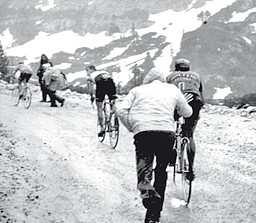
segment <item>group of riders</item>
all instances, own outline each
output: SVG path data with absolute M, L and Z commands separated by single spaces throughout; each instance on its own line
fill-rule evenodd
M 64 88 L 66 84 L 66 75 L 58 69 L 54 68 L 52 63 L 44 53 L 43 55 L 42 53 L 39 67 L 37 71 L 37 74 L 41 91 L 42 93 L 42 100 L 39 102 L 48 102 L 47 99 L 47 95 L 49 96 L 50 100 L 50 107 L 58 107 L 55 101 L 59 102 L 61 107 L 64 105 L 65 99 L 61 97 L 56 94 L 56 91 Z M 19 99 L 16 105 L 18 105 L 20 100 L 23 98 L 24 90 L 26 87 L 28 82 L 32 76 L 33 75 L 33 71 L 29 65 L 24 63 L 23 61 L 20 61 L 18 65 L 12 74 L 16 76 L 18 80 L 19 94 Z
M 96 101 L 98 121 L 101 127 L 98 136 L 104 135 L 103 118 L 103 104 L 106 94 L 111 102 L 114 110 L 123 124 L 134 136 L 134 141 L 136 157 L 137 177 L 137 187 L 140 192 L 143 204 L 146 209 L 145 223 L 159 223 L 164 201 L 167 177 L 166 169 L 170 162 L 176 155 L 170 148 L 174 146 L 176 122 L 179 117 L 183 116 L 185 121 L 182 127 L 183 135 L 190 138 L 190 151 L 188 155 L 189 161 L 189 172 L 186 177 L 190 181 L 194 180 L 195 176 L 193 167 L 195 154 L 195 144 L 193 135 L 199 118 L 199 114 L 204 103 L 202 82 L 199 74 L 190 70 L 190 63 L 188 59 L 180 58 L 175 61 L 175 70 L 166 76 L 163 72 L 155 67 L 151 69 L 145 77 L 142 85 L 135 87 L 119 102 L 115 103 L 116 97 L 116 86 L 111 74 L 103 70 L 97 70 L 94 65 L 87 65 L 85 68 L 87 76 L 86 77 L 90 86 L 96 85 L 95 94 L 91 92 L 91 101 Z M 40 66 L 37 73 L 42 93 L 42 102 L 46 102 L 47 93 L 50 96 L 52 108 L 56 106 L 56 99 L 62 107 L 65 99 L 56 96 L 56 89 L 49 88 L 53 76 L 56 75 L 56 71 L 45 55 L 42 55 Z M 15 69 L 20 71 L 19 82 L 28 82 L 33 72 L 29 67 L 22 63 Z M 154 169 L 154 181 L 152 185 L 153 163 L 154 158 L 156 158 L 156 166 Z M 58 71 L 58 76 L 62 73 Z

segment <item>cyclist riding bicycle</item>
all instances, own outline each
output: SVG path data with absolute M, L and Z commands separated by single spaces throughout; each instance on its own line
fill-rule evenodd
M 33 74 L 33 72 L 30 66 L 29 65 L 25 65 L 23 61 L 21 62 L 19 62 L 18 66 L 16 68 L 13 73 L 15 75 L 18 73 L 16 72 L 20 72 L 20 74 L 18 78 L 18 83 L 19 95 L 19 99 L 17 103 L 18 104 L 20 99 L 23 97 L 24 90 L 27 86 L 27 84 L 29 80 Z M 23 83 L 23 88 L 22 86 Z
M 104 134 L 103 115 L 103 102 L 105 98 L 105 95 L 107 95 L 111 103 L 111 109 L 114 110 L 114 105 L 116 97 L 116 87 L 113 79 L 111 75 L 111 74 L 106 71 L 102 70 L 96 70 L 95 66 L 93 65 L 88 65 L 90 66 L 86 66 L 85 70 L 86 70 L 88 76 L 88 80 L 90 80 L 94 83 L 96 84 L 96 92 L 95 90 L 96 97 L 97 115 L 100 126 L 100 131 L 98 134 L 99 138 L 100 137 Z
M 186 177 L 190 180 L 193 180 L 195 176 L 194 174 L 193 167 L 195 153 L 196 147 L 194 140 L 193 134 L 199 119 L 199 114 L 201 109 L 204 104 L 203 89 L 202 82 L 200 76 L 195 72 L 190 71 L 190 62 L 186 59 L 180 58 L 175 61 L 175 71 L 170 74 L 166 79 L 168 83 L 171 83 L 175 85 L 180 88 L 183 93 L 192 95 L 193 99 L 189 104 L 193 110 L 193 114 L 189 118 L 185 118 L 185 122 L 182 126 L 182 131 L 184 135 L 190 139 L 190 144 L 191 152 L 188 156 L 189 160 L 189 173 Z

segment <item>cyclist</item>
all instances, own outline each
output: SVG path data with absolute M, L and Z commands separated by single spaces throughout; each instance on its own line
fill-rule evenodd
M 106 71 L 102 70 L 96 70 L 95 66 L 93 65 L 87 65 L 85 69 L 87 73 L 88 79 L 89 80 L 96 84 L 96 92 L 95 90 L 96 97 L 97 115 L 100 126 L 100 131 L 97 136 L 101 137 L 104 133 L 103 118 L 103 107 L 102 107 L 104 99 L 105 99 L 105 95 L 107 95 L 111 103 L 111 109 L 114 110 L 114 105 L 116 97 L 116 87 L 113 79 L 111 75 L 111 74 Z
M 43 76 L 43 80 L 45 83 L 46 88 L 48 93 L 50 97 L 51 103 L 50 107 L 58 107 L 56 103 L 57 100 L 59 102 L 61 107 L 63 107 L 65 100 L 65 99 L 56 94 L 56 91 L 63 89 L 65 85 L 66 78 L 64 74 L 60 70 L 53 67 L 49 66 L 46 70 Z
M 91 105 L 93 106 L 93 104 L 95 100 L 95 95 L 94 97 L 95 94 L 94 83 L 91 78 L 88 78 L 87 80 L 87 84 L 88 92 L 90 96 Z
M 166 79 L 168 83 L 174 84 L 180 88 L 183 93 L 191 95 L 193 100 L 189 103 L 193 110 L 193 114 L 189 118 L 185 118 L 185 122 L 182 127 L 183 134 L 190 138 L 190 146 L 191 150 L 188 156 L 189 160 L 189 168 L 190 170 L 186 177 L 190 180 L 193 180 L 195 176 L 194 174 L 193 167 L 195 152 L 196 148 L 193 135 L 195 129 L 199 118 L 199 114 L 201 109 L 204 104 L 203 89 L 202 82 L 199 74 L 195 72 L 190 71 L 190 61 L 184 58 L 180 58 L 175 61 L 175 71 L 170 74 Z
M 15 76 L 18 71 L 20 74 L 18 78 L 18 84 L 19 94 L 19 98 L 17 104 L 18 105 L 20 100 L 23 96 L 24 89 L 27 87 L 27 84 L 29 80 L 33 74 L 33 72 L 30 66 L 29 65 L 25 65 L 23 61 L 20 61 L 13 73 Z M 23 88 L 22 86 L 23 84 Z
M 148 72 L 143 81 L 143 85 L 133 88 L 120 104 L 117 108 L 117 113 L 121 121 L 128 130 L 134 134 L 134 141 L 136 157 L 137 175 L 137 187 L 141 195 L 143 206 L 147 209 L 145 219 L 145 223 L 158 223 L 160 220 L 160 215 L 163 206 L 167 177 L 166 169 L 172 157 L 170 148 L 173 147 L 175 139 L 175 130 L 174 111 L 177 106 L 179 114 L 185 117 L 189 117 L 192 113 L 192 109 L 188 104 L 184 96 L 176 86 L 164 83 L 165 79 L 162 74 L 155 67 Z M 153 185 L 151 185 L 153 169 L 153 164 L 154 156 L 156 159 L 156 166 L 154 171 L 155 175 Z

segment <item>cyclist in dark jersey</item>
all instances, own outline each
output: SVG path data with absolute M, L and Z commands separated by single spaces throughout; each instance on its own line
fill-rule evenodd
M 116 87 L 112 77 L 111 74 L 106 71 L 102 70 L 96 70 L 95 66 L 94 65 L 90 65 L 85 68 L 87 72 L 88 77 L 88 81 L 91 81 L 96 84 L 96 93 L 95 91 L 96 97 L 97 114 L 101 129 L 99 133 L 98 134 L 100 138 L 104 133 L 103 120 L 103 107 L 102 109 L 103 102 L 105 98 L 105 95 L 107 95 L 110 101 L 112 106 L 114 105 L 114 101 L 117 97 L 116 96 Z
M 174 84 L 181 89 L 184 94 L 191 94 L 193 100 L 189 104 L 193 110 L 193 114 L 189 118 L 185 118 L 185 122 L 182 127 L 183 133 L 186 136 L 190 138 L 190 142 L 191 152 L 189 155 L 190 167 L 190 172 L 187 177 L 188 179 L 193 180 L 195 176 L 194 175 L 193 166 L 196 147 L 194 141 L 193 134 L 199 119 L 199 114 L 202 107 L 204 105 L 203 88 L 201 79 L 198 73 L 190 71 L 190 62 L 187 60 L 182 58 L 175 61 L 175 71 L 170 74 L 166 79 L 168 83 Z

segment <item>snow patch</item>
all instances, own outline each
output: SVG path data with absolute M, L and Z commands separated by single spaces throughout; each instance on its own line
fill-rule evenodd
M 198 20 L 197 15 L 202 11 L 209 11 L 213 15 L 218 12 L 222 9 L 227 7 L 235 2 L 237 0 L 225 0 L 225 2 L 222 0 L 215 0 L 211 1 L 207 1 L 203 7 L 197 8 L 193 8 L 179 12 L 176 12 L 172 10 L 168 10 L 160 13 L 150 15 L 149 20 L 155 22 L 152 26 L 142 29 L 138 29 L 137 31 L 139 35 L 143 35 L 150 32 L 155 32 L 159 35 L 162 35 L 166 37 L 166 42 L 171 43 L 171 47 L 169 44 L 164 50 L 158 61 L 155 62 L 161 66 L 161 70 L 165 73 L 169 72 L 169 67 L 172 61 L 172 56 L 175 56 L 180 50 L 180 46 L 182 38 L 184 33 L 192 31 L 198 28 L 202 25 L 202 22 Z M 170 48 L 172 48 L 173 53 L 171 57 L 170 52 Z M 194 3 L 192 1 L 190 8 Z M 170 26 L 170 22 L 172 23 Z M 167 56 L 167 58 L 163 58 Z
M 84 37 L 72 31 L 65 31 L 53 34 L 49 34 L 44 32 L 40 32 L 34 39 L 22 45 L 8 49 L 6 52 L 8 56 L 17 56 L 21 57 L 25 56 L 29 62 L 33 62 L 37 61 L 43 51 L 49 58 L 55 53 L 60 52 L 60 51 L 72 54 L 76 51 L 75 50 L 81 47 L 95 48 L 97 47 L 104 46 L 119 37 L 117 35 L 109 36 L 106 35 L 106 32 L 103 32 L 96 34 L 87 33 Z M 67 44 L 71 42 L 73 44 Z
M 72 85 L 75 87 L 80 85 L 80 83 L 81 82 L 77 81 Z
M 0 43 L 2 44 L 4 51 L 7 48 L 12 46 L 12 44 L 14 41 L 13 35 L 11 34 L 9 28 L 6 29 L 6 30 L 1 33 L 3 34 L 0 34 Z
M 46 4 L 45 5 L 45 1 L 41 0 L 39 2 L 40 4 L 34 7 L 37 9 L 39 9 L 45 12 L 46 11 L 47 11 L 55 7 L 56 6 L 54 2 L 54 0 L 48 0 Z
M 254 29 L 252 32 L 252 33 L 256 33 L 256 23 L 253 23 L 249 25 Z
M 60 69 L 67 69 L 71 67 L 73 65 L 70 63 L 60 63 L 62 64 L 54 65 L 55 68 Z
M 43 21 L 44 20 L 40 20 L 36 22 L 36 25 L 38 25 L 42 23 Z
M 248 38 L 244 36 L 242 37 L 245 41 L 245 42 L 249 44 L 250 46 L 252 44 L 252 40 L 251 40 Z
M 126 47 L 117 47 L 112 50 L 109 55 L 102 59 L 110 60 L 122 54 L 129 46 L 129 45 Z
M 88 6 L 92 5 L 94 2 L 93 0 L 88 2 Z
M 216 92 L 215 93 L 213 96 L 213 99 L 223 99 L 228 95 L 232 93 L 231 89 L 230 87 L 220 88 L 215 87 Z
M 232 13 L 232 18 L 227 22 L 242 22 L 252 13 L 256 12 L 256 7 L 253 8 L 244 12 L 241 12 L 237 13 L 236 11 Z

